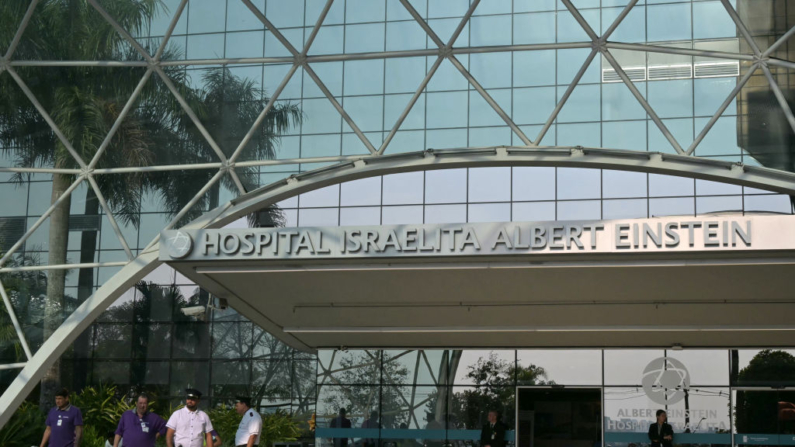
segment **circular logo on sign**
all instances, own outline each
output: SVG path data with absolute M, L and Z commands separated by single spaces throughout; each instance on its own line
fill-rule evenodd
M 651 361 L 644 369 L 642 379 L 642 386 L 645 393 L 651 401 L 661 405 L 672 405 L 682 400 L 685 396 L 685 390 L 689 389 L 690 383 L 689 372 L 681 361 L 668 357 L 662 357 Z
M 191 237 L 189 234 L 178 231 L 171 237 L 167 238 L 166 242 L 166 246 L 169 256 L 175 259 L 180 259 L 186 257 L 191 251 L 193 247 L 193 242 Z

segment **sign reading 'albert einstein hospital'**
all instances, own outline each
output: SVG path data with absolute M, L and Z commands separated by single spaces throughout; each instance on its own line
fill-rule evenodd
M 521 222 L 333 227 L 196 229 L 164 231 L 161 235 L 160 260 L 245 260 L 334 259 L 380 257 L 430 257 L 552 254 L 696 252 L 764 250 L 795 250 L 795 217 L 791 216 L 753 216 L 678 217 L 617 221 Z

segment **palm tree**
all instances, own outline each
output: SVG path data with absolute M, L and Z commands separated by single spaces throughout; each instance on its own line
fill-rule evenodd
M 83 160 L 91 160 L 147 69 L 141 67 L 18 67 L 18 73 Z M 136 107 L 127 115 L 96 167 L 141 166 L 218 161 L 206 142 L 163 83 L 154 74 L 137 99 Z M 41 60 L 138 60 L 142 59 L 99 13 L 84 0 L 42 0 L 37 7 L 15 52 L 14 59 Z M 207 74 L 205 89 L 190 89 L 186 72 L 176 66 L 164 70 L 228 156 L 251 125 L 267 99 L 253 82 L 239 80 L 223 68 Z M 76 162 L 10 76 L 0 74 L 0 150 L 12 150 L 20 166 L 53 166 L 57 168 L 79 168 Z M 176 214 L 215 172 L 195 171 L 190 175 L 181 173 L 102 175 L 94 177 L 114 214 L 124 223 L 138 227 L 140 199 L 144 192 L 151 191 L 159 195 L 167 213 Z M 273 157 L 279 134 L 301 118 L 294 105 L 275 107 L 239 159 Z M 142 34 L 145 26 L 154 15 L 164 10 L 161 0 L 116 0 L 104 4 L 107 11 L 122 27 L 135 35 Z M 50 215 L 47 265 L 66 264 L 71 199 L 67 197 Z M 48 271 L 43 337 L 48 338 L 62 322 L 66 270 Z M 29 2 L 25 0 L 5 0 L 0 3 L 0 46 L 10 42 Z M 57 361 L 42 380 L 41 403 L 48 404 L 58 384 L 60 367 Z M 96 228 L 83 233 L 81 261 L 93 262 L 96 248 Z M 51 204 L 55 202 L 75 179 L 72 175 L 52 174 Z M 78 299 L 84 299 L 93 292 L 93 270 L 80 271 Z M 193 218 L 205 208 L 218 205 L 216 186 L 185 219 Z M 90 187 L 86 197 L 86 214 L 98 215 L 100 209 Z M 253 170 L 240 170 L 241 181 L 246 188 L 257 184 Z M 175 50 L 164 53 L 164 59 L 180 57 Z

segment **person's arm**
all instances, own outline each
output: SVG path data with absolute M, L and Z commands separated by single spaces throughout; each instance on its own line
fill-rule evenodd
M 249 420 L 247 429 L 249 436 L 247 444 L 247 447 L 254 447 L 256 442 L 256 438 L 260 435 L 262 428 L 262 420 L 253 417 Z
M 648 436 L 651 442 L 659 442 L 659 439 L 657 439 L 656 434 L 657 431 L 655 425 L 657 424 L 650 424 L 648 432 Z
M 82 441 L 83 430 L 83 426 L 78 424 L 75 428 L 75 440 L 74 447 L 80 447 L 81 439 Z
M 167 447 L 175 447 L 173 446 L 174 440 L 174 436 L 175 430 L 171 428 L 168 428 L 166 434 L 166 441 Z
M 205 435 L 206 446 L 213 446 L 214 444 L 213 445 L 212 435 L 208 432 L 206 432 Z
M 49 440 L 51 433 L 51 427 L 48 425 L 45 430 L 40 446 L 41 447 L 45 447 L 47 444 Z
M 220 437 L 220 436 L 216 431 L 213 447 L 219 447 L 222 445 L 223 441 Z
M 113 447 L 118 447 L 119 443 L 121 439 L 121 437 L 119 434 L 115 434 L 114 438 Z
M 673 437 L 673 427 L 667 424 L 664 426 L 666 434 L 663 438 L 669 441 L 672 441 Z

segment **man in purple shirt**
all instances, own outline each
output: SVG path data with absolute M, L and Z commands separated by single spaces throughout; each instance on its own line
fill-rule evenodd
M 120 440 L 123 440 L 123 445 L 131 447 L 154 447 L 156 439 L 160 436 L 164 436 L 166 432 L 166 423 L 164 419 L 157 415 L 148 411 L 149 399 L 147 395 L 142 393 L 138 395 L 135 409 L 126 411 L 122 416 L 119 422 L 118 427 L 115 433 L 113 447 L 118 447 Z
M 79 447 L 82 436 L 83 421 L 81 411 L 69 403 L 69 393 L 67 389 L 63 389 L 56 394 L 55 400 L 56 406 L 51 409 L 46 419 L 46 429 L 40 447 L 44 447 L 48 445 L 51 447 Z

